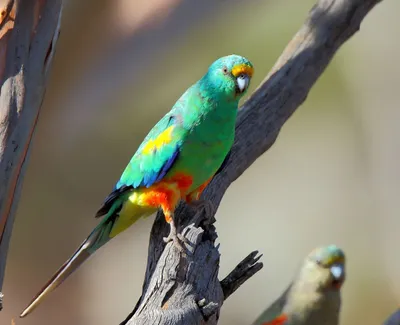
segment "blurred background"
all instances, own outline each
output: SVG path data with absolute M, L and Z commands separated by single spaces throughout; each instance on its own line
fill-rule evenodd
M 39 123 L 32 148 L 11 243 L 4 286 L 5 308 L 0 314 L 0 324 L 9 324 L 10 317 L 16 317 L 36 292 L 73 252 L 97 223 L 93 216 L 148 131 L 184 91 L 203 74 L 210 63 L 220 56 L 235 53 L 249 57 L 256 69 L 250 92 L 260 83 L 291 38 L 303 22 L 315 0 L 201 0 L 85 0 L 65 0 L 61 34 Z M 360 32 L 341 48 L 302 106 L 284 126 L 274 146 L 251 166 L 228 190 L 217 214 L 217 226 L 222 255 L 220 277 L 224 277 L 250 251 L 257 249 L 263 253 L 264 268 L 237 291 L 223 306 L 220 325 L 248 325 L 286 288 L 304 256 L 315 246 L 334 243 L 346 250 L 348 261 L 348 277 L 344 289 L 342 324 L 379 325 L 400 303 L 400 223 L 399 212 L 400 170 L 398 166 L 400 151 L 399 105 L 400 65 L 396 64 L 400 55 L 400 43 L 398 39 L 400 2 L 394 0 L 386 0 L 375 8 L 362 24 Z M 57 290 L 28 319 L 16 319 L 16 325 L 98 325 L 119 324 L 132 309 L 140 295 L 146 260 L 149 233 L 154 217 L 140 222 L 104 247 Z M 245 196 L 247 204 L 237 204 Z

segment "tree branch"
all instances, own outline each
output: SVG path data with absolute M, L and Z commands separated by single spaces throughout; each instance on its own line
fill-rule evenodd
M 211 201 L 214 207 L 218 207 L 227 188 L 259 157 L 273 145 L 282 127 L 292 114 L 305 100 L 311 88 L 327 66 L 340 46 L 359 30 L 362 19 L 380 0 L 320 0 L 312 9 L 304 24 L 288 45 L 267 77 L 241 109 L 236 126 L 236 139 L 228 163 L 209 185 L 201 198 Z M 150 237 L 148 263 L 141 297 L 133 311 L 122 324 L 172 324 L 176 325 L 193 324 L 217 324 L 222 303 L 231 294 L 246 280 L 263 266 L 254 259 L 257 252 L 250 254 L 222 283 L 218 281 L 219 258 L 218 247 L 213 246 L 217 235 L 213 225 L 216 208 L 212 209 L 212 213 L 195 213 L 188 207 L 181 204 L 175 214 L 175 219 L 183 234 L 191 243 L 187 247 L 193 254 L 180 254 L 170 243 L 164 247 L 162 237 L 167 235 L 168 227 L 161 213 L 157 215 Z
M 26 164 L 29 154 L 29 147 L 38 118 L 39 112 L 44 96 L 48 74 L 60 28 L 62 0 L 39 0 L 35 1 L 9 0 L 4 9 L 0 11 L 0 108 L 0 180 L 1 184 L 0 193 L 0 291 L 3 283 L 8 247 L 12 231 L 13 223 Z
M 262 256 L 262 255 L 257 256 L 259 251 L 253 251 L 241 262 L 237 266 L 227 277 L 220 282 L 224 295 L 224 301 L 231 295 L 246 281 L 263 267 L 263 263 L 257 263 Z

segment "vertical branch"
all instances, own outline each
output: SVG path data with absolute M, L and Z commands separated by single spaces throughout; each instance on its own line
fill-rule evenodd
M 4 9 L 0 11 L 0 132 L 0 282 L 0 291 L 3 284 L 7 253 L 24 173 L 29 152 L 29 148 L 38 118 L 41 105 L 43 101 L 49 71 L 60 29 L 62 6 L 62 0 L 9 0 Z

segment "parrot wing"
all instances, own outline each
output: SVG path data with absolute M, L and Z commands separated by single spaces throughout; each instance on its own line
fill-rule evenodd
M 114 204 L 123 194 L 141 186 L 145 187 L 149 187 L 163 178 L 174 164 L 179 157 L 180 148 L 185 134 L 185 129 L 179 124 L 180 118 L 172 113 L 169 113 L 157 123 L 145 138 L 123 172 L 119 180 L 111 193 L 106 198 L 102 206 L 96 214 L 96 218 L 108 213 L 113 208 Z
M 290 284 L 286 289 L 269 307 L 264 310 L 261 314 L 251 325 L 284 325 L 287 318 L 285 314 L 284 316 L 283 310 L 286 304 L 288 294 L 291 288 L 292 284 Z

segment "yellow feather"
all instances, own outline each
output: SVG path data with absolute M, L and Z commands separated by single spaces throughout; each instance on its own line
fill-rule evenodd
M 233 67 L 231 72 L 234 77 L 238 77 L 242 73 L 247 75 L 250 77 L 252 77 L 254 71 L 253 67 L 250 66 L 245 64 L 239 64 Z
M 151 139 L 147 142 L 143 148 L 143 154 L 148 154 L 152 152 L 156 149 L 160 149 L 164 144 L 169 144 L 172 140 L 172 132 L 174 128 L 174 126 L 170 126 L 156 137 L 155 140 Z
M 149 216 L 158 210 L 156 209 L 158 208 L 150 207 L 144 203 L 145 193 L 139 190 L 132 193 L 123 205 L 118 218 L 115 223 L 111 231 L 109 236 L 112 238 L 128 228 L 134 223 L 142 217 L 144 218 Z

